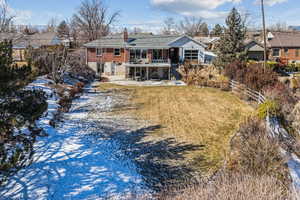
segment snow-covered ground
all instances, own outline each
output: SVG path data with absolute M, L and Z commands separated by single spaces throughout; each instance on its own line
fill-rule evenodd
M 48 136 L 39 138 L 34 147 L 35 151 L 33 164 L 21 170 L 15 175 L 9 178 L 9 182 L 0 189 L 0 199 L 47 199 L 51 200 L 72 199 L 89 199 L 93 200 L 110 198 L 111 199 L 120 199 L 120 197 L 133 191 L 138 192 L 146 190 L 142 178 L 137 171 L 134 163 L 123 154 L 119 147 L 118 141 L 108 137 L 104 137 L 104 135 L 116 130 L 127 130 L 123 127 L 114 127 L 113 119 L 108 118 L 103 120 L 105 113 L 111 109 L 114 104 L 114 99 L 104 93 L 96 92 L 91 87 L 85 88 L 85 93 L 78 99 L 74 101 L 71 110 L 63 116 L 63 120 L 55 129 L 48 124 L 58 107 L 57 101 L 58 99 L 49 86 L 47 86 L 48 80 L 40 78 L 28 87 L 40 88 L 48 93 L 49 97 L 48 101 L 49 105 L 48 114 L 39 120 L 38 124 L 45 129 Z
M 111 80 L 112 83 L 120 85 L 131 86 L 186 86 L 186 84 L 182 81 L 177 81 L 179 80 L 173 81 L 150 81 L 152 80 L 145 81 L 141 81 L 123 80 Z
M 292 154 L 281 148 L 280 150 L 285 157 L 288 158 L 288 162 L 287 162 L 291 178 L 292 178 L 293 184 L 298 194 L 300 190 L 300 160 L 294 153 Z M 289 139 L 289 135 L 287 131 L 283 128 L 281 126 L 277 118 L 269 118 L 268 116 L 267 121 L 267 127 L 272 137 L 285 138 L 283 139 L 287 140 Z

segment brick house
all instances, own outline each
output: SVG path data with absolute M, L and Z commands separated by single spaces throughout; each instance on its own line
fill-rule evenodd
M 267 45 L 269 49 L 269 59 L 272 60 L 279 61 L 286 63 L 300 63 L 300 32 L 269 32 L 267 36 L 268 42 L 267 40 Z
M 108 36 L 98 40 L 93 41 L 84 45 L 86 49 L 86 61 L 88 66 L 98 74 L 101 75 L 111 76 L 116 75 L 124 77 L 124 78 L 145 80 L 154 79 L 170 79 L 176 76 L 176 69 L 179 65 L 181 63 L 187 60 L 193 63 L 203 63 L 205 59 L 205 44 L 194 40 L 187 36 L 162 35 L 142 34 L 128 35 L 126 29 L 123 34 L 120 35 Z

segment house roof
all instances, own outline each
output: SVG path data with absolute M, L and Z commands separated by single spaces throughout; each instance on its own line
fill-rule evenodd
M 272 32 L 272 38 L 269 38 L 267 43 L 269 48 L 280 47 L 300 47 L 300 33 L 298 32 Z M 269 33 L 268 35 L 270 35 Z
M 258 52 L 264 51 L 264 48 L 262 44 L 261 43 L 254 39 L 246 39 L 244 42 L 245 47 L 247 51 Z
M 114 47 L 121 48 L 119 47 L 146 48 L 171 48 L 170 44 L 178 40 L 185 36 L 176 35 L 159 35 L 145 34 L 141 34 L 129 35 L 127 41 L 124 41 L 123 37 L 123 33 L 122 35 L 108 36 L 98 40 L 93 41 L 84 45 L 86 47 Z M 203 45 L 203 44 L 196 41 L 191 38 L 188 38 L 191 40 L 199 44 Z
M 34 47 L 38 48 L 42 46 L 52 46 L 59 45 L 63 42 L 57 36 L 55 32 L 48 32 L 46 33 L 39 33 L 32 35 L 29 37 L 30 45 Z
M 210 44 L 218 41 L 219 39 L 220 41 L 220 37 L 194 37 L 194 39 L 205 44 Z
M 57 45 L 61 44 L 62 41 L 56 36 L 56 33 L 49 32 L 47 33 L 38 33 L 31 35 L 26 35 L 18 33 L 0 33 L 0 41 L 7 40 L 12 40 L 13 44 L 13 48 L 26 48 L 29 46 L 31 46 L 35 48 L 38 48 L 42 46 L 50 46 Z
M 26 48 L 25 42 L 27 37 L 26 35 L 19 33 L 0 33 L 0 41 L 8 40 L 12 40 L 13 46 L 13 48 Z

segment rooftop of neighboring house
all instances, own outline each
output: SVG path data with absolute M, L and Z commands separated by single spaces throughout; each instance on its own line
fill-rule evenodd
M 32 46 L 38 48 L 42 46 L 51 46 L 60 45 L 62 42 L 62 40 L 60 40 L 55 32 L 48 32 L 44 33 L 38 33 L 31 35 L 29 39 L 31 47 Z
M 268 42 L 267 40 L 268 47 L 273 48 L 279 47 L 283 48 L 288 47 L 293 48 L 300 48 L 300 32 L 270 32 L 267 34 Z
M 96 40 L 88 43 L 83 46 L 92 48 L 99 47 L 106 47 L 117 48 L 126 47 L 147 48 L 168 48 L 172 47 L 170 45 L 181 38 L 184 37 L 188 38 L 199 44 L 203 46 L 205 46 L 205 45 L 187 36 L 179 35 L 164 35 L 142 34 L 135 34 L 127 35 L 127 33 L 122 33 L 122 34 L 107 36 L 101 39 Z
M 38 33 L 31 35 L 27 35 L 20 33 L 0 33 L 0 41 L 7 40 L 12 40 L 13 44 L 13 48 L 27 48 L 29 45 L 35 48 L 38 48 L 42 46 L 52 46 L 61 44 L 62 41 L 56 36 L 56 33 L 52 32 L 49 32 L 45 33 Z
M 246 51 L 259 52 L 263 52 L 264 50 L 263 44 L 257 40 L 255 39 L 251 39 L 247 38 L 249 39 L 244 40 L 244 44 L 246 49 L 248 50 Z
M 24 44 L 26 40 L 27 36 L 21 33 L 0 33 L 0 41 L 8 40 L 12 40 L 13 46 L 13 48 L 25 48 L 26 45 Z
M 205 44 L 211 44 L 218 41 L 219 39 L 220 41 L 220 37 L 206 36 L 208 37 L 194 37 L 194 39 Z

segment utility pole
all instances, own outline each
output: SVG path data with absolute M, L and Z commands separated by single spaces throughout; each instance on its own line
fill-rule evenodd
M 263 29 L 264 45 L 264 70 L 266 69 L 267 61 L 267 46 L 266 31 L 265 17 L 264 6 L 264 0 L 261 0 L 261 5 L 262 15 Z

